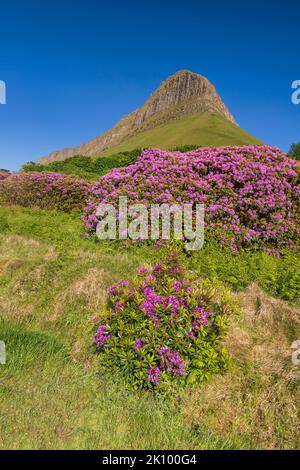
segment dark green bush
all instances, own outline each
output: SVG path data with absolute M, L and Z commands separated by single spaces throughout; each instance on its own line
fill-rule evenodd
M 199 145 L 196 145 L 192 144 L 190 145 L 176 146 L 173 148 L 169 150 L 172 151 L 179 151 L 183 153 L 189 152 L 190 151 L 195 150 L 203 146 Z
M 23 173 L 36 172 L 40 172 L 44 171 L 44 165 L 34 162 L 31 161 L 26 163 L 22 166 L 21 171 Z
M 295 160 L 300 160 L 300 142 L 296 144 L 292 144 L 292 145 L 289 151 L 288 155 L 292 158 L 297 159 Z
M 93 157 L 76 156 L 60 161 L 51 162 L 45 165 L 42 165 L 38 163 L 31 162 L 24 164 L 21 171 L 24 173 L 31 172 L 45 172 L 50 173 L 50 172 L 74 175 L 88 179 L 97 179 L 109 171 L 113 168 L 125 167 L 130 165 L 136 161 L 141 152 L 140 148 L 131 151 L 114 154 L 109 156 L 92 158 Z

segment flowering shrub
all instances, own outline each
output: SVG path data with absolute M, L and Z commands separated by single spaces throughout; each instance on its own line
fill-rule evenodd
M 26 207 L 36 207 L 44 209 L 57 209 L 69 212 L 74 209 L 82 209 L 86 201 L 89 187 L 86 181 L 75 177 L 52 173 L 25 173 L 23 174 L 13 174 L 0 182 L 0 202 L 7 204 L 17 204 Z
M 0 181 L 1 181 L 7 178 L 10 174 L 10 172 L 5 170 L 2 170 L 1 168 L 0 173 Z
M 220 372 L 228 366 L 229 357 L 221 342 L 222 336 L 226 333 L 229 316 L 235 312 L 235 304 L 230 295 L 223 287 L 214 285 L 211 281 L 200 282 L 191 274 L 185 273 L 175 257 L 168 264 L 156 264 L 151 268 L 145 267 L 140 269 L 137 278 L 131 282 L 123 280 L 113 285 L 109 290 L 109 307 L 111 314 L 99 327 L 94 338 L 95 345 L 100 354 L 102 364 L 108 368 L 117 367 L 122 371 L 131 385 L 136 388 L 151 388 L 164 385 L 172 381 L 190 383 L 207 379 L 213 373 Z
M 206 238 L 212 236 L 222 244 L 236 251 L 241 247 L 265 248 L 271 252 L 293 247 L 299 231 L 299 196 L 300 192 L 298 183 L 297 162 L 289 158 L 278 149 L 265 146 L 247 146 L 243 147 L 203 148 L 185 153 L 164 151 L 157 149 L 145 150 L 136 162 L 127 168 L 115 169 L 100 179 L 91 189 L 90 197 L 83 218 L 88 232 L 94 231 L 97 223 L 96 210 L 100 203 L 111 203 L 117 207 L 118 197 L 126 195 L 129 203 L 142 203 L 148 206 L 153 203 L 183 204 L 188 203 L 203 203 L 205 207 Z

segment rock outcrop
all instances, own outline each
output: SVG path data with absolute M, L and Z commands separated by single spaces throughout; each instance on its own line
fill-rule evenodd
M 167 78 L 149 98 L 142 107 L 123 117 L 114 128 L 98 136 L 87 143 L 73 148 L 69 148 L 51 153 L 48 157 L 41 158 L 40 163 L 46 163 L 53 161 L 62 160 L 76 155 L 93 156 L 119 144 L 126 139 L 138 133 L 175 119 L 179 119 L 184 116 L 203 112 L 216 113 L 220 114 L 233 123 L 235 123 L 233 116 L 231 115 L 213 86 L 208 79 L 200 75 L 186 70 L 182 70 Z

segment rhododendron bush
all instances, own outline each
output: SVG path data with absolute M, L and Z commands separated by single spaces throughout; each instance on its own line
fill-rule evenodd
M 13 174 L 0 182 L 0 202 L 7 204 L 17 204 L 26 207 L 36 207 L 44 209 L 56 209 L 64 211 L 70 211 L 74 209 L 82 209 L 86 202 L 89 185 L 85 180 L 76 177 L 53 173 L 25 173 L 23 174 Z
M 119 368 L 133 388 L 157 388 L 175 381 L 179 383 L 190 383 L 207 379 L 211 374 L 224 370 L 230 362 L 228 354 L 221 342 L 222 336 L 226 333 L 229 316 L 235 312 L 235 303 L 226 289 L 215 285 L 209 281 L 200 281 L 191 274 L 185 272 L 174 255 L 169 263 L 140 268 L 137 277 L 131 281 L 123 280 L 110 287 L 108 305 L 110 314 L 97 329 L 94 340 L 96 348 L 100 353 L 101 363 L 110 370 L 115 367 Z
M 1 181 L 7 178 L 10 174 L 8 171 L 4 170 L 0 170 L 0 181 Z
M 126 168 L 114 169 L 91 188 L 91 196 L 85 209 L 84 221 L 88 232 L 94 231 L 97 223 L 96 210 L 100 203 L 112 203 L 116 208 L 119 196 L 128 196 L 128 203 L 143 203 L 148 207 L 153 203 L 183 204 L 188 203 L 203 203 L 205 207 L 205 239 L 213 237 L 236 252 L 241 247 L 265 248 L 271 252 L 294 247 L 299 231 L 299 192 L 297 162 L 289 158 L 278 149 L 265 146 L 246 146 L 244 147 L 203 148 L 185 153 L 164 151 L 157 149 L 145 150 L 136 163 Z

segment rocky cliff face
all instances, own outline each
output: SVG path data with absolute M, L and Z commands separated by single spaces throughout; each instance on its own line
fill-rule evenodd
M 230 114 L 214 87 L 206 78 L 198 74 L 188 71 L 182 71 L 178 72 L 166 79 L 141 108 L 122 118 L 114 128 L 95 138 L 89 142 L 78 147 L 69 148 L 51 153 L 48 157 L 44 157 L 39 161 L 44 164 L 51 161 L 62 160 L 77 155 L 93 156 L 121 143 L 126 139 L 138 133 L 167 122 L 192 114 L 205 112 L 218 113 L 235 123 L 233 116 Z
M 169 116 L 200 111 L 218 112 L 234 123 L 233 118 L 217 93 L 213 85 L 203 76 L 187 71 L 179 71 L 174 75 L 165 80 L 157 90 L 150 97 L 143 107 L 136 111 L 134 120 L 134 124 L 138 126 L 142 125 L 150 118 L 161 113 L 165 113 Z

